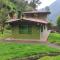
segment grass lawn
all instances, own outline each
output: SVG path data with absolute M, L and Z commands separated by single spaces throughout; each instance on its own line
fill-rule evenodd
M 48 41 L 54 43 L 59 43 L 60 45 L 60 34 L 58 33 L 51 33 L 48 38 Z
M 2 43 L 1 41 L 0 46 L 0 60 L 7 60 L 13 58 L 18 57 L 22 58 L 21 57 L 31 56 L 36 54 L 39 53 L 48 52 L 46 53 L 51 52 L 55 52 L 60 51 L 60 50 L 53 48 L 47 46 L 47 45 L 33 44 L 24 44 L 10 43 Z
M 37 60 L 60 60 L 60 56 L 44 56 L 46 57 L 43 57 L 40 59 Z

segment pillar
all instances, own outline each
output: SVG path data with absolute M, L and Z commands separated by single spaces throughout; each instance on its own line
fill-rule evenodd
M 47 30 L 47 25 L 45 23 L 45 29 L 47 32 L 48 28 Z
M 40 39 L 42 37 L 43 27 L 42 23 L 41 25 L 40 23 Z

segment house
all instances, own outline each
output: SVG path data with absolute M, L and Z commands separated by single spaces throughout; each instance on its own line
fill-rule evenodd
M 14 37 L 14 38 L 25 39 L 40 39 L 42 35 L 43 32 L 46 31 L 47 31 L 47 26 L 48 20 L 47 19 L 47 15 L 51 13 L 50 12 L 44 11 L 30 11 L 28 12 L 23 12 L 23 15 L 19 18 L 15 16 L 18 16 L 14 13 L 16 12 L 10 13 L 9 14 L 10 18 L 9 19 L 7 22 L 8 23 L 11 25 L 12 33 Z

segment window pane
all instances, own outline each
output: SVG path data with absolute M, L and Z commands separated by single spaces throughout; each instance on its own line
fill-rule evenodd
M 29 24 L 21 24 L 19 27 L 19 32 L 22 34 L 28 34 L 32 31 L 31 30 L 30 28 L 32 28 L 27 25 Z

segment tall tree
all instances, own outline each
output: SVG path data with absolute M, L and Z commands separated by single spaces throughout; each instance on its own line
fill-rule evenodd
M 15 9 L 22 11 L 26 11 L 35 10 L 37 6 L 41 3 L 40 0 L 31 0 L 29 3 L 29 0 L 9 0 L 15 4 L 17 8 Z
M 37 5 L 39 5 L 41 3 L 40 0 L 31 0 L 30 5 L 34 10 L 36 9 Z
M 11 0 L 0 0 L 0 8 L 5 8 L 13 10 L 11 9 L 15 8 L 15 5 L 11 2 L 9 1 Z
M 16 10 L 19 11 L 25 11 L 26 7 L 28 4 L 28 2 L 24 0 L 12 0 L 14 1 L 10 0 L 12 2 L 16 5 Z
M 60 16 L 58 16 L 57 21 L 57 26 L 60 33 Z
M 14 5 L 11 1 L 10 3 L 10 0 L 0 0 L 0 26 L 1 28 L 0 29 L 2 33 L 3 34 L 5 23 L 6 22 L 9 11 L 14 9 L 15 6 Z
M 5 23 L 5 22 L 7 19 L 7 9 L 3 8 L 1 9 L 0 10 L 0 25 L 1 29 L 0 29 L 2 33 L 3 34 Z

